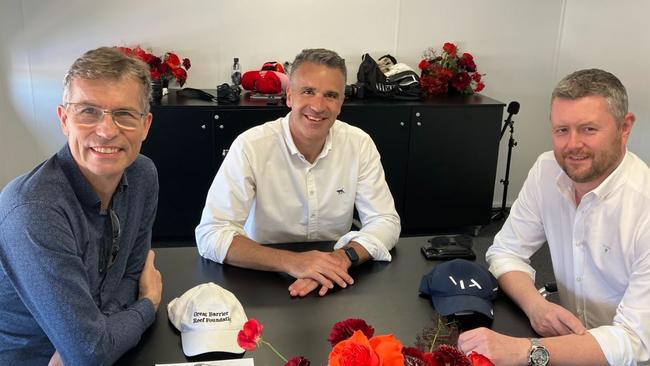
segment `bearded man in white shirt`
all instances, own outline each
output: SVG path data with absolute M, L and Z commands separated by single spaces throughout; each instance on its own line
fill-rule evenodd
M 647 365 L 650 357 L 650 176 L 649 166 L 625 148 L 636 117 L 628 112 L 627 92 L 616 76 L 601 70 L 591 69 L 578 71 L 564 78 L 553 91 L 550 115 L 553 151 L 542 154 L 532 168 L 507 220 L 487 253 L 487 260 L 502 289 L 524 310 L 536 332 L 544 337 L 540 340 L 508 337 L 484 328 L 467 331 L 460 336 L 459 345 L 464 352 L 476 351 L 485 354 L 497 365 Z M 546 241 L 549 245 L 561 306 L 548 301 L 537 292 L 534 285 L 535 272 L 530 265 L 530 258 Z
M 369 136 L 361 130 L 336 119 L 342 107 L 347 73 L 344 60 L 333 51 L 322 49 L 306 49 L 296 56 L 290 72 L 290 84 L 287 90 L 287 104 L 292 110 L 287 116 L 250 129 L 235 139 L 209 190 L 201 221 L 195 232 L 199 253 L 207 259 L 246 268 L 287 273 L 297 279 L 288 288 L 290 296 L 304 296 L 320 287 L 319 294 L 323 296 L 336 285 L 346 287 L 354 282 L 348 271 L 349 267 L 371 260 L 391 261 L 390 251 L 397 242 L 400 231 L 400 221 L 387 185 L 377 149 Z M 299 253 L 264 246 L 259 243 L 301 242 L 335 240 L 334 252 L 311 251 Z M 355 206 L 363 227 L 358 231 L 350 231 Z

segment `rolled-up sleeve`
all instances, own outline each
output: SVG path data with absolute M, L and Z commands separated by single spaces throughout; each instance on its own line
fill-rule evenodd
M 610 365 L 625 365 L 650 364 L 650 323 L 650 245 L 650 222 L 638 228 L 639 233 L 635 247 L 639 250 L 633 263 L 628 285 L 616 310 L 612 324 L 598 327 L 589 330 L 600 345 Z
M 546 243 L 546 238 L 541 218 L 539 193 L 536 189 L 539 175 L 539 160 L 530 171 L 526 180 L 516 200 L 512 206 L 508 217 L 499 233 L 495 236 L 493 244 L 487 249 L 486 258 L 490 270 L 496 278 L 508 272 L 515 271 L 520 271 L 528 274 L 534 282 L 535 278 L 535 271 L 530 264 L 530 257 Z

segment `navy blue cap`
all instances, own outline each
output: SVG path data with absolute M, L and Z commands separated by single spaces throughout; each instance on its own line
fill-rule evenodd
M 486 269 L 477 263 L 462 259 L 455 259 L 437 265 L 427 274 L 422 278 L 419 291 L 431 297 L 432 304 L 439 314 L 443 316 L 468 312 L 476 312 L 493 319 L 492 301 L 496 298 L 498 287 L 495 277 Z

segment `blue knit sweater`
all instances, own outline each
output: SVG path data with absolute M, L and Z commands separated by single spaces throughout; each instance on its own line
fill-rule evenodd
M 144 330 L 153 323 L 155 316 L 153 304 L 147 299 L 138 300 L 139 278 L 151 241 L 151 231 L 157 205 L 158 185 L 156 169 L 149 158 L 141 156 L 126 170 L 112 200 L 112 207 L 119 219 L 121 232 L 116 262 L 104 273 L 99 272 L 99 262 L 108 239 L 109 246 L 114 232 L 106 229 L 110 216 L 100 210 L 100 200 L 81 173 L 66 145 L 55 155 L 31 171 L 8 184 L 0 195 L 0 365 L 45 365 L 57 349 L 66 365 L 95 365 L 112 364 L 127 350 L 137 344 Z

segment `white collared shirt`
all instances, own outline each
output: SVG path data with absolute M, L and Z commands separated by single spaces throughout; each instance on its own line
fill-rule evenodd
M 529 259 L 544 243 L 548 242 L 559 292 L 561 304 L 576 315 L 596 339 L 610 365 L 629 365 L 646 364 L 649 358 L 650 342 L 650 171 L 645 163 L 632 153 L 627 151 L 621 164 L 599 186 L 582 197 L 580 204 L 576 208 L 573 183 L 557 163 L 552 152 L 546 152 L 539 157 L 532 169 L 501 231 L 495 236 L 494 243 L 487 251 L 487 260 L 495 277 L 511 271 L 522 271 L 528 273 L 534 281 L 535 272 L 529 264 Z
M 386 183 L 378 151 L 368 134 L 357 128 L 337 120 L 330 129 L 323 149 L 313 164 L 309 163 L 295 146 L 290 133 L 288 116 L 251 128 L 235 139 L 209 190 L 201 221 L 195 231 L 198 251 L 204 257 L 222 264 L 234 236 L 240 234 L 262 243 L 299 242 L 336 240 L 335 248 L 344 247 L 349 241 L 356 241 L 366 249 L 374 260 L 391 261 L 389 251 L 397 242 L 401 227 L 392 196 Z M 362 224 L 362 230 L 350 231 L 355 205 Z

